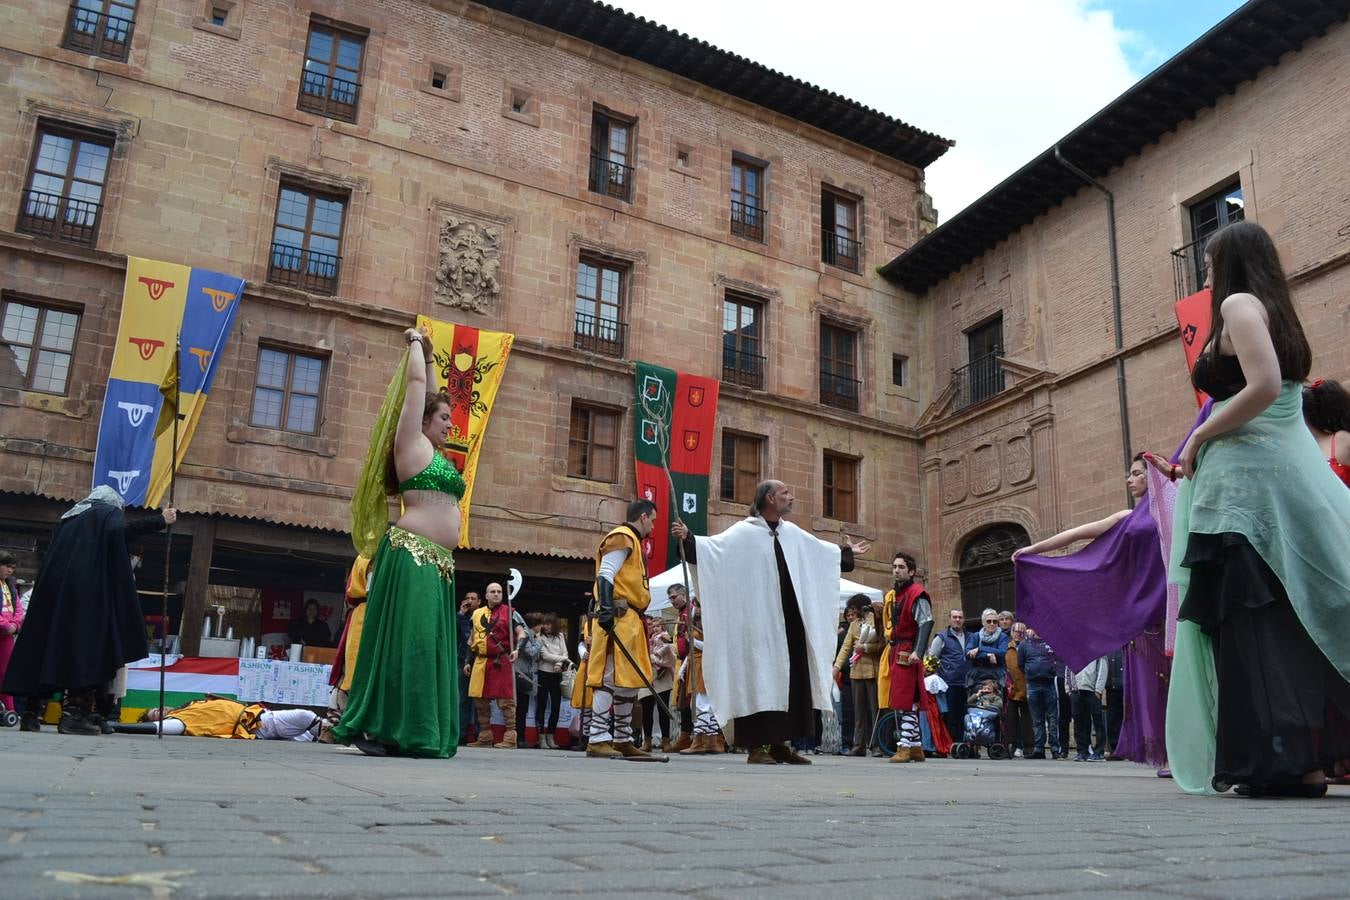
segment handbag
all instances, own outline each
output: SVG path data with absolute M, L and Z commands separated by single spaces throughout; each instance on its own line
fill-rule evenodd
M 569 666 L 562 675 L 560 684 L 563 695 L 570 698 L 574 689 L 576 676 L 576 666 Z

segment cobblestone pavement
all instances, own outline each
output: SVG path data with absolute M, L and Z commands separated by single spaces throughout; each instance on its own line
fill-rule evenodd
M 1337 788 L 1322 802 L 1186 797 L 1147 770 L 1124 763 L 933 761 L 896 767 L 881 760 L 820 756 L 813 767 L 746 767 L 743 756 L 678 758 L 666 765 L 593 760 L 568 752 L 464 750 L 453 761 L 370 759 L 343 747 L 145 736 L 73 737 L 0 731 L 0 897 L 229 897 L 690 896 L 702 898 L 1039 896 L 1105 898 L 1174 895 L 1202 898 L 1346 897 L 1350 862 L 1344 843 L 1350 788 Z M 142 886 L 71 882 L 62 874 L 150 877 Z

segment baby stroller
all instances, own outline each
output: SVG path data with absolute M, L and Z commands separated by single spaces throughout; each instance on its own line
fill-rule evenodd
M 972 668 L 967 679 L 967 704 L 964 721 L 964 740 L 953 744 L 951 756 L 958 759 L 979 758 L 979 747 L 985 747 L 989 758 L 995 760 L 1011 758 L 1011 752 L 1003 737 L 1003 724 L 1005 709 L 1005 672 L 1001 669 Z

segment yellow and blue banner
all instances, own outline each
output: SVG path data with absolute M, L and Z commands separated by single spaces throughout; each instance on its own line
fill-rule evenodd
M 468 548 L 471 498 L 476 478 L 476 468 L 492 407 L 503 376 L 514 338 L 514 334 L 482 330 L 469 326 L 435 320 L 419 314 L 416 326 L 428 333 L 434 348 L 435 388 L 445 388 L 451 402 L 451 427 L 443 453 L 462 474 L 466 487 L 460 502 L 461 515 L 460 548 Z
M 93 486 L 110 485 L 129 505 L 158 507 L 171 479 L 171 458 L 181 465 L 215 377 L 245 287 L 243 278 L 160 261 L 129 257 L 118 333 L 95 452 Z M 173 447 L 174 415 L 179 419 L 177 449 Z M 178 367 L 174 367 L 176 347 L 180 349 Z

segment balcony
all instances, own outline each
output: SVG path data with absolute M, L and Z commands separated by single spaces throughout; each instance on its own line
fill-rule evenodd
M 634 168 L 592 153 L 590 158 L 589 181 L 588 188 L 592 192 L 616 198 L 631 203 Z
M 822 229 L 822 261 L 828 264 L 854 272 L 859 272 L 862 246 L 860 241 L 853 240 L 829 229 Z
M 340 256 L 304 249 L 300 247 L 274 242 L 271 251 L 267 279 L 269 283 L 295 288 L 303 291 L 320 294 L 333 295 L 337 292 L 341 260 Z
M 764 239 L 764 211 L 755 205 L 740 201 L 732 200 L 730 230 L 732 235 L 762 243 Z
M 734 348 L 724 346 L 721 380 L 726 383 L 735 384 L 754 389 L 764 389 L 764 379 L 765 357 Z
M 1209 239 L 1210 235 L 1171 251 L 1174 276 L 1175 299 L 1180 300 L 1195 293 L 1204 287 L 1205 275 L 1204 249 Z
M 623 358 L 628 324 L 615 319 L 599 318 L 590 314 L 575 312 L 574 348 L 585 351 L 618 358 Z
M 341 79 L 317 72 L 307 70 L 303 72 L 297 106 L 299 110 L 334 119 L 355 123 L 358 102 L 361 85 L 357 82 Z
M 28 190 L 21 208 L 16 230 L 33 235 L 90 247 L 94 247 L 101 217 L 102 204 L 85 200 L 33 190 Z
M 111 14 L 74 5 L 70 6 L 70 12 L 62 42 L 63 47 L 81 53 L 100 56 L 112 60 L 123 61 L 127 59 L 134 26 L 134 9 L 114 5 L 122 14 Z
M 820 402 L 824 405 L 855 412 L 859 411 L 859 400 L 862 381 L 826 370 L 820 370 Z
M 954 411 L 959 411 L 993 397 L 1005 389 L 1005 376 L 999 360 L 1000 351 L 977 359 L 952 372 L 952 382 L 955 388 Z

